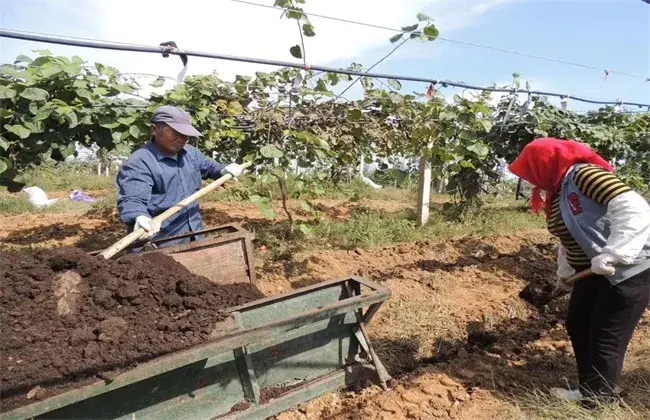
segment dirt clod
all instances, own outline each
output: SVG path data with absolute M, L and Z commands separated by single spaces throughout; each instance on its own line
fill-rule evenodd
M 122 318 L 118 317 L 111 317 L 101 322 L 98 329 L 98 340 L 105 342 L 119 342 L 119 338 L 126 332 L 128 326 L 126 321 Z
M 26 397 L 28 400 L 35 399 L 37 400 L 42 398 L 44 396 L 45 392 L 42 387 L 38 386 L 37 386 L 33 388 L 27 393 Z
M 465 359 L 470 356 L 469 355 L 467 351 L 464 347 L 461 347 L 458 352 L 457 356 L 461 359 Z
M 54 277 L 53 286 L 54 297 L 57 298 L 57 314 L 60 316 L 67 316 L 75 314 L 78 310 L 80 297 L 79 285 L 82 280 L 80 275 L 73 271 L 66 271 Z

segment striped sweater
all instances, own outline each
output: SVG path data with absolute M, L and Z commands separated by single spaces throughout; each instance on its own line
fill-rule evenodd
M 599 166 L 595 165 L 583 165 L 573 173 L 573 180 L 583 194 L 602 205 L 606 206 L 614 198 L 622 194 L 632 190 L 615 175 Z M 554 198 L 551 204 L 549 217 L 547 226 L 550 233 L 554 236 L 559 238 L 567 253 L 567 262 L 577 271 L 583 270 L 591 266 L 591 260 L 584 253 L 579 245 L 569 232 L 562 218 L 560 210 L 560 196 L 558 193 Z

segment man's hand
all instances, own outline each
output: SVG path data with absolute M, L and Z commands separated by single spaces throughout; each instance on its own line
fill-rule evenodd
M 601 254 L 591 259 L 591 269 L 594 274 L 606 276 L 611 276 L 615 274 L 615 270 L 613 264 L 616 258 L 609 254 Z
M 243 166 L 236 163 L 231 163 L 221 170 L 221 175 L 230 174 L 234 178 L 238 178 L 242 173 L 244 169 Z
M 160 231 L 160 225 L 158 222 L 154 222 L 149 216 L 137 216 L 134 227 L 134 230 L 141 228 L 145 230 L 145 232 L 140 239 L 150 239 Z

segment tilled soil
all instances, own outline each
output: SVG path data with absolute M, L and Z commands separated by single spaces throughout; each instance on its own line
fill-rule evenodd
M 0 252 L 0 329 L 4 338 L 0 341 L 0 413 L 63 390 L 62 384 L 72 384 L 95 376 L 110 377 L 110 372 L 131 367 L 161 355 L 203 343 L 209 339 L 215 323 L 226 318 L 225 309 L 252 301 L 265 296 L 252 284 L 216 285 L 204 278 L 192 274 L 183 266 L 164 254 L 128 255 L 116 261 L 93 257 L 75 247 L 31 253 Z
M 519 293 L 528 283 L 540 289 L 554 285 L 556 244 L 545 231 L 532 231 L 516 235 L 446 239 L 396 245 L 368 250 L 325 250 L 297 255 L 290 261 L 263 274 L 262 283 L 267 291 L 275 293 L 286 288 L 301 287 L 329 277 L 358 274 L 389 288 L 392 294 L 367 327 L 376 351 L 397 384 L 386 393 L 378 386 L 374 374 L 365 387 L 352 387 L 347 392 L 327 394 L 277 416 L 277 420 L 348 419 L 430 419 L 435 418 L 470 419 L 539 418 L 512 403 L 530 401 L 533 394 L 548 395 L 548 387 L 575 385 L 577 374 L 571 346 L 564 325 L 568 296 L 558 298 L 543 308 L 536 308 L 519 297 Z M 628 354 L 622 385 L 631 394 L 626 400 L 639 415 L 626 418 L 638 418 L 646 413 L 647 397 L 647 356 L 650 316 L 649 310 L 636 332 Z

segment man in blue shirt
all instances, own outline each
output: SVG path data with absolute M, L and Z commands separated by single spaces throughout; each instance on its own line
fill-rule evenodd
M 202 230 L 203 226 L 197 201 L 189 205 L 159 225 L 151 220 L 153 218 L 200 189 L 203 178 L 216 179 L 228 173 L 235 178 L 241 175 L 243 169 L 241 165 L 233 163 L 227 165 L 219 164 L 208 158 L 196 148 L 187 144 L 188 137 L 199 137 L 203 136 L 191 124 L 189 115 L 181 109 L 171 106 L 160 106 L 153 114 L 152 119 L 151 140 L 130 156 L 121 168 L 117 176 L 118 192 L 118 210 L 120 220 L 126 224 L 129 232 L 141 227 L 146 231 L 142 239 L 152 239 L 156 237 L 166 237 Z M 163 243 L 159 246 L 169 246 L 190 241 L 190 237 Z

